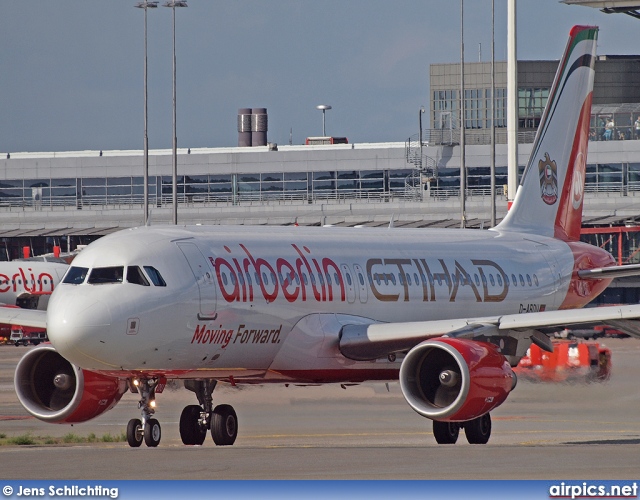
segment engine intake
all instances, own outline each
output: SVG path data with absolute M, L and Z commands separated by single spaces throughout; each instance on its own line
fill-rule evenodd
M 483 415 L 503 403 L 516 383 L 516 377 L 507 361 L 495 345 L 470 340 L 447 338 L 440 338 L 423 342 L 412 349 L 403 360 L 400 370 L 400 383 L 403 394 L 410 406 L 418 413 L 430 419 L 441 421 L 467 421 Z
M 126 381 L 78 368 L 67 361 L 50 345 L 42 345 L 28 352 L 19 362 L 16 368 L 14 383 L 18 399 L 27 411 L 38 419 L 51 423 L 75 423 L 87 421 L 112 408 L 127 390 Z

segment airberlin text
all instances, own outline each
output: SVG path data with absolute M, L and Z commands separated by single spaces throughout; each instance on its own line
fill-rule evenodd
M 509 281 L 505 272 L 495 261 L 483 259 L 473 259 L 466 261 L 438 259 L 428 260 L 421 258 L 373 258 L 365 261 L 366 276 L 361 274 L 361 269 L 352 275 L 348 264 L 339 265 L 330 258 L 316 258 L 307 246 L 291 244 L 294 254 L 288 260 L 282 257 L 268 259 L 257 257 L 244 245 L 239 243 L 240 251 L 233 252 L 228 246 L 224 246 L 227 257 L 208 258 L 215 270 L 215 274 L 222 297 L 226 302 L 253 302 L 259 297 L 270 303 L 281 297 L 289 302 L 306 301 L 326 302 L 345 301 L 348 287 L 359 281 L 362 287 L 368 287 L 379 301 L 387 302 L 410 301 L 412 296 L 416 299 L 420 296 L 423 302 L 447 301 L 453 303 L 464 290 L 478 302 L 502 302 L 509 292 Z M 356 270 L 361 266 L 352 266 Z M 497 283 L 492 279 L 495 275 Z
M 280 336 L 282 328 L 282 324 L 277 327 L 272 329 L 266 328 L 250 328 L 243 324 L 241 324 L 236 328 L 225 329 L 221 324 L 218 328 L 210 328 L 206 325 L 197 325 L 191 343 L 194 344 L 210 344 L 219 345 L 224 349 L 230 344 L 265 344 L 269 343 L 276 344 L 280 342 Z

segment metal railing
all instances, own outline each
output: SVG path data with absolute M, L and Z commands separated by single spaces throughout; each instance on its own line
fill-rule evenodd
M 426 172 L 415 170 L 412 174 L 406 177 L 403 188 L 394 188 L 390 191 L 354 189 L 318 191 L 262 191 L 189 194 L 178 194 L 178 205 L 185 207 L 204 207 L 265 204 L 286 204 L 339 203 L 354 201 L 366 203 L 379 203 L 393 201 L 413 201 L 442 200 L 459 197 L 459 187 L 440 188 L 423 183 Z M 108 208 L 137 209 L 143 206 L 143 195 L 86 195 L 77 197 L 67 196 L 44 197 L 40 200 L 34 200 L 30 197 L 7 197 L 0 199 L 0 211 L 20 209 L 35 211 L 76 210 L 99 210 Z M 624 196 L 637 196 L 640 191 L 640 181 L 587 183 L 584 191 L 593 194 Z M 150 206 L 168 208 L 172 206 L 171 195 L 166 193 L 160 196 L 152 195 L 149 199 Z M 479 186 L 466 189 L 467 197 L 486 197 L 491 195 L 490 186 Z M 495 196 L 504 196 L 503 186 L 497 186 Z

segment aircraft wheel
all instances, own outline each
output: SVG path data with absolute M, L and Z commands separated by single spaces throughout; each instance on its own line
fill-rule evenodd
M 211 431 L 212 437 L 216 445 L 223 446 L 232 445 L 236 440 L 238 428 L 237 417 L 236 413 L 232 406 L 228 405 L 219 405 L 215 407 L 211 424 Z
M 455 422 L 447 422 L 433 421 L 433 433 L 436 440 L 438 444 L 455 444 L 459 436 L 459 432 L 460 428 L 459 424 Z
M 149 447 L 157 447 L 160 441 L 161 437 L 161 428 L 159 423 L 157 419 L 149 419 L 145 427 L 144 434 L 144 438 L 145 444 Z
M 182 441 L 184 445 L 202 445 L 206 437 L 206 430 L 200 425 L 199 420 L 201 415 L 202 409 L 199 405 L 189 405 L 184 408 L 181 414 L 179 428 Z
M 140 419 L 132 419 L 128 422 L 126 434 L 128 443 L 130 447 L 139 447 L 142 443 L 143 439 L 142 430 L 142 423 Z
M 491 432 L 491 421 L 490 414 L 486 413 L 485 415 L 464 423 L 464 427 L 467 440 L 470 444 L 486 444 L 490 438 Z

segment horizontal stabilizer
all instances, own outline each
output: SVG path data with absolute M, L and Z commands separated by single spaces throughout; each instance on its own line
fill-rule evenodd
M 578 276 L 582 279 L 592 280 L 599 279 L 609 279 L 634 276 L 640 276 L 640 264 L 633 264 L 631 265 L 617 266 L 601 268 L 578 270 Z

